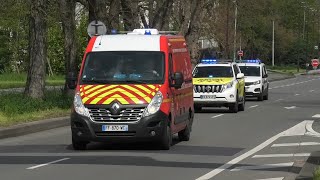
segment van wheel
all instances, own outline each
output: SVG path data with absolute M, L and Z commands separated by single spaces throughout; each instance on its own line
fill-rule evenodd
M 245 98 L 244 96 L 241 104 L 239 104 L 238 110 L 240 111 L 244 111 L 245 109 Z
M 263 98 L 264 100 L 268 100 L 268 90 L 267 88 L 265 96 Z
M 191 125 L 190 118 L 188 122 L 188 123 L 185 128 L 185 129 L 179 132 L 178 131 L 178 136 L 180 141 L 189 141 L 190 139 L 191 129 L 192 123 Z
M 73 137 L 72 138 L 72 145 L 74 150 L 86 150 L 87 145 L 89 142 L 84 141 L 80 141 Z
M 233 113 L 237 113 L 239 110 L 239 96 L 237 93 L 236 102 L 235 103 L 229 106 L 229 111 Z
M 160 143 L 161 149 L 165 150 L 169 150 L 172 144 L 172 134 L 171 129 L 169 125 L 168 123 L 164 129 L 164 132 L 162 137 L 161 138 Z

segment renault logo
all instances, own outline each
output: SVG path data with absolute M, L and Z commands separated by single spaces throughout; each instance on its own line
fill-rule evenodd
M 118 111 L 120 107 L 118 103 L 114 103 L 111 107 L 116 113 Z

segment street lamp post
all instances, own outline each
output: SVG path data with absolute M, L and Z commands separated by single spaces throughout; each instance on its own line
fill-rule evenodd
M 234 30 L 234 51 L 233 60 L 235 63 L 236 59 L 236 44 L 237 30 L 237 16 L 238 12 L 237 1 L 235 0 L 233 2 L 235 5 L 235 22 L 234 27 L 235 25 Z

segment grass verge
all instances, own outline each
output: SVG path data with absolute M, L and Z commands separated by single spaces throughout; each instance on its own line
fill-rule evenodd
M 289 74 L 296 74 L 305 72 L 305 69 L 299 69 L 299 73 L 297 67 L 293 66 L 275 66 L 273 67 L 271 66 L 266 67 L 270 70 L 272 70 L 274 72 Z
M 320 180 L 320 167 L 318 167 L 314 172 L 313 176 L 313 180 Z
M 72 97 L 64 94 L 60 91 L 47 91 L 45 94 L 45 98 L 42 100 L 33 99 L 29 97 L 25 97 L 22 93 L 4 93 L 0 94 L 0 127 L 6 127 L 17 124 L 38 120 L 66 116 L 70 114 L 70 109 L 72 102 Z
M 8 73 L 3 73 L 5 74 L 0 74 L 0 89 L 14 88 L 18 88 L 25 87 L 27 76 L 25 73 L 20 74 Z M 49 86 L 60 86 L 64 85 L 65 81 L 64 76 L 62 75 L 55 75 L 46 78 L 46 85 Z

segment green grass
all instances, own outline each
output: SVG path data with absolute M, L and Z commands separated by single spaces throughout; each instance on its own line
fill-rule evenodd
M 320 167 L 319 167 L 314 171 L 313 176 L 313 180 L 320 180 Z
M 298 73 L 297 67 L 293 66 L 277 66 L 271 67 L 273 66 L 267 66 L 268 69 L 273 71 L 276 72 L 282 73 L 293 74 L 301 73 L 305 72 L 305 69 L 301 69 L 301 67 Z
M 4 74 L 0 74 L 0 89 L 15 88 L 25 87 L 27 76 L 25 73 L 20 74 L 8 73 L 2 73 Z M 59 86 L 64 85 L 65 81 L 64 76 L 62 75 L 55 75 L 46 78 L 46 85 L 49 86 Z
M 49 91 L 45 93 L 44 100 L 33 99 L 29 97 L 25 97 L 22 93 L 4 93 L 0 94 L 0 127 L 4 127 L 17 124 L 38 120 L 51 118 L 56 117 L 60 117 L 69 115 L 72 102 L 72 97 L 65 95 L 60 91 Z

